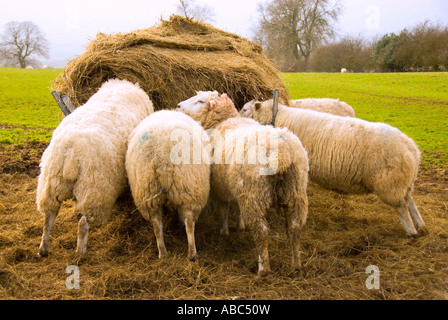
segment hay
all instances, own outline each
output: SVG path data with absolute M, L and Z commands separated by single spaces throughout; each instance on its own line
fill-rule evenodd
M 169 20 L 153 27 L 124 34 L 120 33 L 109 35 L 101 33 L 89 43 L 84 53 L 67 64 L 63 73 L 55 81 L 53 85 L 54 89 L 68 95 L 76 107 L 85 103 L 106 80 L 116 77 L 139 83 L 153 101 L 156 110 L 174 108 L 180 102 L 194 95 L 198 91 L 216 90 L 227 93 L 235 102 L 239 109 L 248 101 L 255 99 L 264 100 L 270 98 L 271 90 L 280 88 L 280 96 L 284 103 L 289 102 L 289 95 L 273 64 L 264 54 L 261 47 L 234 34 L 222 31 L 204 23 L 172 15 Z
M 213 210 L 201 214 L 195 232 L 199 261 L 192 263 L 187 258 L 187 244 L 184 226 L 180 225 L 176 214 L 166 215 L 165 239 L 169 255 L 167 259 L 159 260 L 154 233 L 150 224 L 137 212 L 129 193 L 120 198 L 107 225 L 101 228 L 93 227 L 89 233 L 87 256 L 80 257 L 75 253 L 77 224 L 79 219 L 74 200 L 64 203 L 52 229 L 50 256 L 44 259 L 37 256 L 44 218 L 36 212 L 35 193 L 37 182 L 33 167 L 28 169 L 20 164 L 22 160 L 16 158 L 17 165 L 13 165 L 14 154 L 0 150 L 0 163 L 9 163 L 15 173 L 0 173 L 0 299 L 129 299 L 136 300 L 159 299 L 173 300 L 212 299 L 238 299 L 275 300 L 298 299 L 377 299 L 397 300 L 406 299 L 448 299 L 448 177 L 446 168 L 421 168 L 415 187 L 414 198 L 427 224 L 430 234 L 415 239 L 407 238 L 395 211 L 373 195 L 343 195 L 322 189 L 313 183 L 308 184 L 309 218 L 301 236 L 302 270 L 290 274 L 290 252 L 284 217 L 274 213 L 267 217 L 270 227 L 269 250 L 273 273 L 265 278 L 257 277 L 256 249 L 250 232 L 237 231 L 237 215 L 232 209 L 230 219 L 230 238 L 224 238 L 219 235 L 221 224 L 218 213 Z M 368 276 L 365 271 L 369 265 L 377 265 L 381 271 L 380 290 L 368 290 L 364 284 Z M 68 276 L 65 271 L 70 264 L 80 266 L 80 290 L 68 290 L 64 284 Z M 41 158 L 43 147 L 31 153 L 36 146 L 26 145 L 17 153 L 22 156 L 37 153 L 36 158 Z

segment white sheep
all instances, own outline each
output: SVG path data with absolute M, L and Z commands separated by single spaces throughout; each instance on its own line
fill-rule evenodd
M 61 205 L 64 200 L 73 198 L 77 200 L 76 210 L 83 215 L 78 224 L 77 252 L 81 254 L 86 253 L 88 232 L 90 224 L 102 224 L 107 221 L 117 199 L 124 190 L 127 184 L 125 172 L 125 159 L 128 138 L 133 129 L 147 116 L 153 112 L 153 106 L 146 93 L 136 85 L 126 81 L 114 79 L 103 84 L 97 93 L 90 98 L 85 105 L 77 108 L 73 113 L 66 117 L 54 131 L 50 144 L 43 154 L 40 165 L 41 171 L 38 181 L 37 194 L 37 208 L 45 217 L 42 239 L 39 249 L 39 255 L 44 256 L 48 255 L 50 245 L 49 240 L 50 231 Z
M 346 68 L 342 68 L 341 70 L 341 74 L 342 72 L 343 74 L 348 72 Z
M 226 204 L 237 202 L 240 210 L 241 218 L 251 231 L 257 248 L 258 260 L 258 274 L 263 275 L 270 272 L 270 267 L 268 249 L 268 237 L 269 229 L 266 219 L 267 211 L 277 205 L 281 213 L 285 213 L 292 254 L 292 269 L 300 267 L 300 255 L 299 240 L 301 227 L 305 224 L 308 210 L 308 202 L 306 193 L 308 174 L 308 161 L 306 153 L 297 137 L 286 129 L 278 129 L 267 126 L 262 126 L 252 119 L 245 119 L 240 116 L 233 103 L 225 94 L 220 95 L 216 92 L 200 92 L 195 96 L 179 104 L 178 109 L 190 115 L 194 120 L 199 121 L 209 134 L 212 146 L 213 160 L 211 167 L 211 193 L 220 203 L 220 211 L 224 221 L 221 233 L 227 236 L 228 232 L 227 221 L 228 213 Z M 260 154 L 270 154 L 267 159 Z
M 208 200 L 210 185 L 210 162 L 205 151 L 205 144 L 208 139 L 207 135 L 200 125 L 190 117 L 180 112 L 172 111 L 160 111 L 152 114 L 140 123 L 130 136 L 128 149 L 126 157 L 126 170 L 135 204 L 145 219 L 152 222 L 153 227 L 156 237 L 160 258 L 166 257 L 167 253 L 163 237 L 162 215 L 164 206 L 178 211 L 179 217 L 186 227 L 188 243 L 188 256 L 190 260 L 197 260 L 197 253 L 194 236 L 195 224 L 201 211 L 205 206 Z M 178 152 L 182 152 L 182 158 L 178 158 Z
M 298 99 L 290 101 L 290 106 L 303 109 L 308 109 L 328 113 L 335 115 L 349 117 L 355 117 L 355 112 L 353 108 L 345 102 L 341 101 L 337 99 L 331 99 L 327 98 L 315 99 L 309 98 L 311 99 Z
M 414 141 L 395 128 L 383 123 L 374 123 L 354 118 L 341 117 L 315 111 L 300 109 L 279 105 L 278 112 L 275 119 L 275 126 L 289 128 L 300 139 L 308 153 L 310 166 L 310 179 L 324 187 L 346 193 L 375 193 L 387 204 L 395 208 L 408 235 L 416 236 L 419 230 L 425 230 L 425 224 L 414 202 L 411 194 L 418 171 L 420 160 L 420 152 Z M 263 124 L 271 124 L 273 117 L 272 99 L 272 101 L 247 103 L 241 111 L 242 115 L 256 120 Z

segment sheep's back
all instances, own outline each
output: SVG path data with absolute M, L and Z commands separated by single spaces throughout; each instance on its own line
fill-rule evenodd
M 180 206 L 186 203 L 195 203 L 199 206 L 204 206 L 208 196 L 209 188 L 209 178 L 210 172 L 209 161 L 205 152 L 203 142 L 206 137 L 205 132 L 194 120 L 183 114 L 172 111 L 160 111 L 146 118 L 134 131 L 131 135 L 126 160 L 126 167 L 129 179 L 134 196 L 141 201 L 151 195 L 162 193 L 166 196 L 171 205 Z M 187 158 L 183 153 L 188 152 Z
M 403 171 L 403 176 L 417 168 L 418 150 L 412 140 L 397 129 L 382 123 L 373 123 L 358 119 L 321 114 L 309 110 L 289 109 L 289 112 L 281 117 L 282 123 L 296 134 L 301 141 L 308 153 L 310 166 L 310 178 L 322 185 L 344 192 L 355 193 L 362 193 L 372 191 L 376 173 L 386 170 L 393 171 Z M 407 168 L 402 169 L 402 163 L 410 164 Z M 415 159 L 410 162 L 406 159 Z

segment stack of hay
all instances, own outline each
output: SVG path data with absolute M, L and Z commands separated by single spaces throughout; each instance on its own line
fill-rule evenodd
M 236 35 L 215 28 L 207 24 L 173 15 L 168 21 L 163 21 L 157 26 L 124 34 L 119 33 L 110 35 L 100 33 L 87 47 L 85 53 L 68 63 L 63 73 L 54 81 L 54 89 L 69 97 L 76 107 L 84 104 L 104 82 L 111 78 L 125 79 L 138 84 L 146 91 L 153 102 L 156 110 L 174 108 L 181 101 L 195 95 L 197 91 L 215 90 L 227 93 L 235 102 L 239 109 L 247 102 L 253 99 L 264 100 L 269 99 L 272 89 L 280 89 L 280 99 L 287 104 L 289 100 L 289 95 L 273 64 L 264 54 L 261 47 Z

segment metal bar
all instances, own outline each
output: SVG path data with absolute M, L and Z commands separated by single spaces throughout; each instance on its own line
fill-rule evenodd
M 275 122 L 278 111 L 279 95 L 279 89 L 276 89 L 272 91 L 273 99 L 273 113 L 272 122 L 272 126 L 275 126 Z
M 71 113 L 70 111 L 65 104 L 60 95 L 59 92 L 55 91 L 53 91 L 52 94 L 57 103 L 64 114 L 66 116 L 67 116 Z
M 68 96 L 66 95 L 64 96 L 62 96 L 62 100 L 67 108 L 70 112 L 71 113 L 73 113 L 74 112 L 76 108 L 75 107 Z

